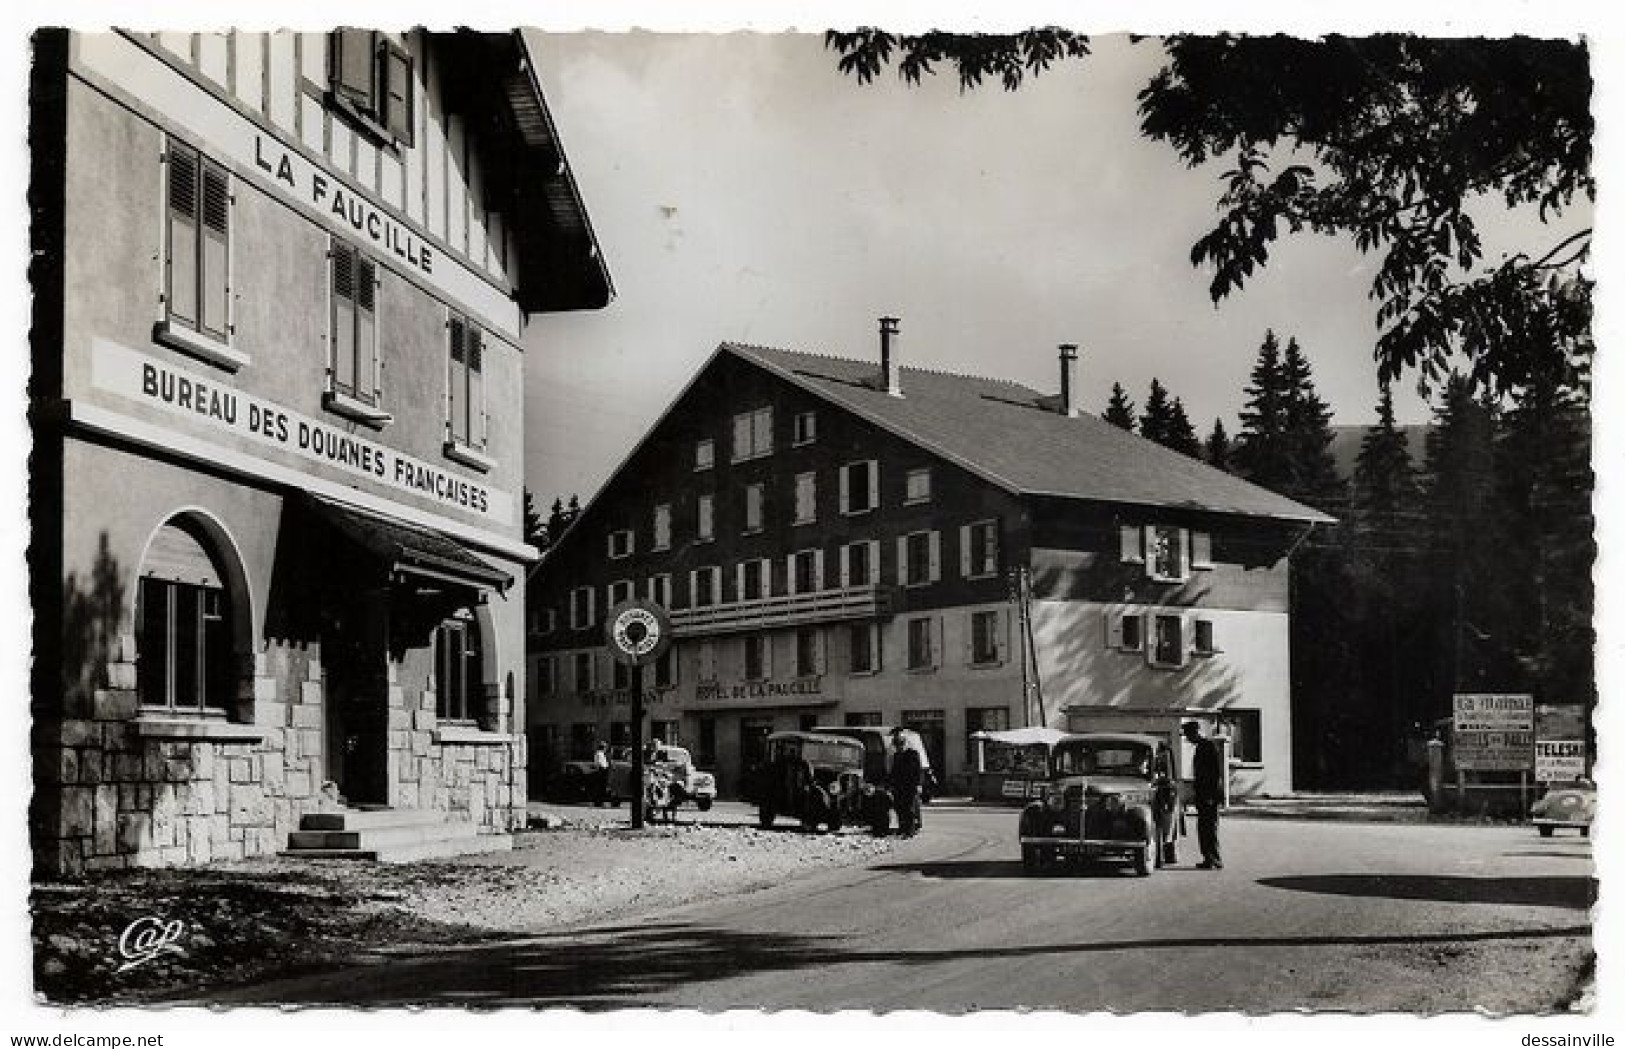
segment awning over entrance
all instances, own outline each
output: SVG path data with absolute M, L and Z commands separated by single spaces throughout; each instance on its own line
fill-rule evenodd
M 417 576 L 482 589 L 494 589 L 504 593 L 513 581 L 510 575 L 489 564 L 460 544 L 438 533 L 379 516 L 311 495 L 310 507 L 343 536 L 386 564 L 391 572 Z

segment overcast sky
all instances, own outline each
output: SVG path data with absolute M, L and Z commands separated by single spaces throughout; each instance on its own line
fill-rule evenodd
M 1006 377 L 1047 392 L 1057 387 L 1056 344 L 1082 344 L 1082 399 L 1087 410 L 1102 411 L 1114 380 L 1142 407 L 1153 376 L 1182 398 L 1200 437 L 1220 418 L 1233 436 L 1247 378 L 1266 328 L 1299 339 L 1338 423 L 1368 424 L 1375 417 L 1374 308 L 1367 298 L 1374 262 L 1343 240 L 1303 237 L 1280 241 L 1266 270 L 1216 308 L 1207 295 L 1210 273 L 1189 263 L 1190 247 L 1213 226 L 1222 163 L 1187 170 L 1168 146 L 1139 136 L 1135 96 L 1162 58 L 1157 46 L 1113 35 L 1096 39 L 1092 58 L 1060 64 L 1013 94 L 993 86 L 962 94 L 950 69 L 918 89 L 903 86 L 890 71 L 869 87 L 837 73 L 835 57 L 815 34 L 533 33 L 545 91 L 615 282 L 618 297 L 605 311 L 536 319 L 528 338 L 528 480 L 544 504 L 556 494 L 592 494 L 721 340 L 735 340 L 863 358 L 876 355 L 876 317 L 898 315 L 908 364 Z M 1396 393 L 1401 422 L 1425 422 L 1427 408 L 1408 383 Z

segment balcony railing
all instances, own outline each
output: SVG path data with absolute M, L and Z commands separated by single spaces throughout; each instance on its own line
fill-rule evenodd
M 879 618 L 891 612 L 890 587 L 870 585 L 732 602 L 675 610 L 671 614 L 675 637 L 701 636 L 830 622 Z

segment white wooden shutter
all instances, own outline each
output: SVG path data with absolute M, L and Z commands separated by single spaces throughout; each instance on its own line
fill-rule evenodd
M 732 460 L 737 462 L 749 457 L 750 453 L 751 427 L 751 416 L 749 412 L 741 415 L 736 415 L 734 421 Z
M 1191 533 L 1191 560 L 1190 565 L 1192 569 L 1206 570 L 1213 568 L 1211 534 L 1206 532 L 1195 531 Z
M 971 559 L 971 527 L 963 524 L 958 531 L 960 574 L 961 578 L 970 578 L 974 570 Z
M 963 663 L 967 666 L 975 666 L 975 642 L 977 611 L 972 610 L 966 613 L 963 619 L 964 631 L 962 641 Z
M 839 501 L 839 508 L 841 513 L 849 513 L 851 509 L 850 492 L 850 465 L 840 467 L 838 471 Z
M 1142 531 L 1138 526 L 1122 525 L 1120 529 L 1120 560 L 1125 563 L 1143 563 L 1145 558 L 1144 551 L 1144 540 Z
M 1123 623 L 1121 614 L 1107 610 L 1104 614 L 1105 636 L 1105 645 L 1110 649 L 1119 650 L 1123 648 Z
M 824 590 L 826 585 L 824 550 L 820 548 L 814 551 L 814 581 L 813 592 L 818 592 Z
M 878 583 L 882 581 L 882 577 L 880 561 L 880 540 L 872 540 L 868 541 L 869 549 L 869 577 L 862 582 L 865 584 Z
M 839 581 L 842 589 L 848 588 L 852 585 L 851 576 L 850 553 L 850 544 L 843 544 L 839 551 Z
M 868 508 L 872 510 L 878 508 L 879 502 L 878 460 L 868 460 Z
M 938 582 L 941 578 L 941 540 L 940 531 L 932 530 L 929 534 L 929 582 Z
M 386 43 L 384 60 L 384 88 L 382 100 L 382 122 L 395 139 L 410 145 L 413 138 L 413 125 L 412 60 L 404 50 L 392 43 Z
M 376 39 L 373 31 L 357 29 L 340 29 L 332 35 L 333 45 L 333 69 L 332 80 L 334 91 L 364 111 L 372 110 L 376 64 Z
M 1008 610 L 1000 610 L 997 614 L 995 634 L 998 662 L 1002 665 L 1009 661 L 1010 634 L 1011 618 Z
M 589 588 L 587 592 L 587 624 L 589 627 L 593 625 L 597 622 L 596 597 L 596 588 Z
M 943 666 L 945 643 L 945 624 L 946 616 L 933 616 L 931 628 L 932 640 L 932 667 L 939 667 Z
M 735 566 L 736 581 L 735 582 L 735 601 L 745 599 L 745 590 L 744 586 L 745 578 L 745 565 L 743 561 Z
M 908 585 L 915 582 L 910 573 L 908 557 L 908 535 L 898 537 L 897 544 L 897 578 L 900 585 Z
M 1157 557 L 1157 546 L 1156 525 L 1145 525 L 1142 530 L 1143 536 L 1142 543 L 1143 559 L 1147 567 L 1146 574 L 1153 578 L 1158 578 Z

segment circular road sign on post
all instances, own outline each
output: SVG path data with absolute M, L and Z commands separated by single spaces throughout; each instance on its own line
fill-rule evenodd
M 663 606 L 649 601 L 633 600 L 618 604 L 610 610 L 606 620 L 606 636 L 611 657 L 630 668 L 630 708 L 632 763 L 631 791 L 632 827 L 640 830 L 644 825 L 644 779 L 645 763 L 643 741 L 643 668 L 656 662 L 669 649 L 672 639 L 672 628 L 669 615 Z
M 611 609 L 606 620 L 606 636 L 612 657 L 622 664 L 634 667 L 648 666 L 658 660 L 670 646 L 672 629 L 669 614 L 663 606 L 650 601 L 634 600 L 619 604 Z

